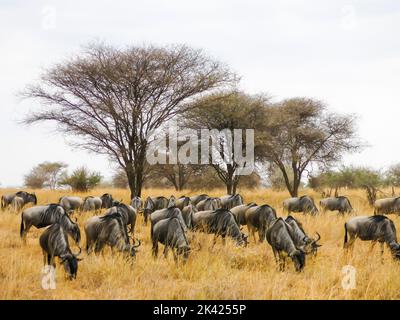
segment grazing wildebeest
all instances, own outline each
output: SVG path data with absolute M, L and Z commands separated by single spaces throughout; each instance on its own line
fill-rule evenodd
M 194 213 L 198 212 L 197 208 L 193 204 L 189 204 L 189 205 L 183 208 L 181 212 L 185 223 L 188 228 L 191 229 L 192 229 L 192 217 Z
M 234 207 L 231 209 L 230 210 L 233 214 L 235 218 L 235 219 L 239 226 L 243 226 L 247 224 L 246 221 L 245 212 L 250 208 L 258 205 L 255 203 L 251 203 L 247 204 L 244 204 Z
M 284 210 L 286 210 L 289 214 L 292 212 L 298 212 L 309 213 L 313 215 L 317 214 L 319 212 L 312 198 L 306 195 L 304 195 L 305 196 L 291 198 L 284 200 L 283 205 Z
M 184 206 L 185 207 L 192 203 L 191 202 L 190 198 L 186 196 L 181 196 L 180 198 L 176 199 L 175 204 L 175 206 L 181 210 L 183 210 Z
M 136 196 L 132 198 L 131 202 L 131 206 L 138 212 L 141 210 L 143 205 L 142 200 L 140 197 Z
M 4 210 L 9 206 L 11 205 L 14 198 L 18 197 L 23 199 L 23 203 L 22 207 L 26 205 L 28 203 L 32 203 L 37 206 L 37 198 L 35 194 L 36 193 L 29 193 L 25 191 L 19 191 L 13 194 L 3 195 L 1 198 L 1 209 Z
M 350 202 L 348 198 L 344 196 L 339 196 L 337 197 L 333 197 L 327 198 L 320 200 L 320 208 L 321 206 L 323 213 L 327 210 L 332 211 L 337 211 L 341 214 L 344 215 L 345 213 L 349 213 L 353 212 L 353 209 Z
M 296 247 L 301 249 L 307 254 L 312 254 L 316 257 L 318 248 L 322 246 L 318 242 L 321 238 L 318 232 L 316 232 L 316 238 L 314 239 L 310 238 L 305 232 L 303 228 L 301 223 L 292 216 L 288 216 L 284 221 L 291 226 L 293 231 L 291 235 L 293 240 Z
M 22 197 L 16 196 L 15 196 L 12 201 L 11 203 L 11 207 L 14 212 L 17 213 L 21 211 L 24 205 L 24 199 Z
M 167 218 L 171 218 L 174 217 L 178 218 L 181 223 L 183 227 L 185 232 L 187 231 L 187 226 L 183 218 L 181 211 L 176 207 L 170 207 L 168 208 L 162 209 L 154 211 L 150 216 L 151 227 L 151 231 L 152 231 L 152 227 L 159 221 Z
M 284 271 L 286 264 L 286 257 L 289 256 L 292 260 L 294 264 L 296 271 L 299 272 L 304 268 L 305 264 L 305 252 L 299 248 L 296 247 L 295 242 L 292 237 L 293 231 L 291 230 L 291 226 L 287 224 L 283 218 L 279 218 L 268 228 L 266 236 L 268 243 L 271 245 L 275 259 L 280 271 Z
M 259 206 L 252 206 L 248 208 L 245 212 L 245 219 L 249 234 L 252 234 L 255 242 L 256 242 L 255 233 L 257 230 L 259 237 L 259 242 L 263 242 L 265 239 L 267 230 L 272 223 L 277 219 L 276 210 L 270 206 L 266 204 Z
M 169 200 L 165 197 L 161 196 L 157 197 L 149 197 L 145 200 L 143 215 L 144 213 L 144 223 L 147 225 L 148 218 L 152 212 L 156 211 L 157 210 L 167 208 L 169 204 Z
M 102 208 L 110 209 L 113 205 L 114 200 L 111 194 L 107 193 L 104 193 L 100 198 L 102 202 L 101 207 Z
M 247 236 L 241 233 L 240 229 L 234 218 L 233 214 L 228 210 L 220 208 L 216 210 L 200 211 L 193 214 L 192 219 L 192 225 L 194 230 L 200 231 L 211 234 L 214 234 L 214 244 L 218 236 L 221 236 L 225 242 L 226 235 L 235 240 L 238 246 L 245 245 L 247 244 Z
M 167 258 L 168 248 L 171 248 L 173 253 L 174 259 L 177 263 L 179 255 L 183 257 L 183 261 L 186 262 L 189 256 L 190 248 L 189 242 L 185 234 L 184 226 L 179 218 L 175 217 L 163 219 L 155 223 L 152 227 L 151 237 L 152 241 L 152 248 L 153 256 L 156 257 L 158 256 L 158 241 L 164 245 L 164 249 L 163 253 L 165 258 Z
M 232 208 L 243 204 L 244 203 L 243 198 L 240 194 L 235 194 L 233 195 L 225 195 L 220 197 L 221 201 L 221 207 L 228 210 Z
M 97 212 L 97 211 L 101 210 L 102 206 L 102 199 L 99 197 L 98 197 L 89 196 L 85 198 L 83 202 L 82 211 L 88 212 L 89 211 L 93 211 Z
M 57 204 L 52 204 L 45 206 L 38 206 L 29 208 L 24 210 L 21 215 L 20 237 L 26 242 L 26 236 L 32 226 L 34 226 L 39 229 L 50 225 L 56 223 L 60 224 L 64 229 L 65 231 L 69 233 L 76 243 L 79 245 L 81 236 L 79 228 L 77 224 L 73 222 L 66 212 L 64 208 Z
M 134 233 L 136 222 L 137 216 L 137 212 L 132 206 L 119 202 L 119 203 L 108 210 L 105 214 L 106 215 L 113 214 L 117 212 L 121 215 L 123 221 L 126 226 L 131 226 L 127 233 L 131 233 L 132 239 L 134 238 Z
M 78 269 L 78 263 L 81 259 L 77 258 L 81 252 L 81 248 L 79 248 L 79 253 L 73 254 L 70 248 L 68 240 L 68 235 L 67 231 L 63 228 L 61 224 L 55 223 L 48 227 L 42 234 L 39 239 L 39 242 L 43 252 L 44 260 L 44 265 L 51 265 L 55 268 L 56 266 L 55 261 L 55 257 L 59 257 L 61 265 L 62 263 L 69 279 L 71 280 L 76 278 Z
M 393 221 L 385 216 L 379 215 L 372 216 L 359 216 L 349 219 L 344 226 L 345 230 L 344 247 L 346 249 L 352 248 L 357 237 L 363 241 L 372 241 L 372 248 L 378 241 L 381 245 L 381 255 L 384 251 L 384 244 L 386 243 L 390 249 L 393 257 L 396 259 L 400 259 L 400 246 L 397 240 L 396 229 Z M 347 238 L 349 234 L 350 239 Z
M 140 242 L 136 245 L 131 245 L 129 240 L 127 228 L 119 211 L 102 216 L 94 216 L 88 219 L 85 224 L 86 246 L 87 253 L 90 254 L 93 244 L 94 246 L 94 250 L 96 254 L 102 251 L 105 245 L 109 245 L 113 251 L 114 247 L 118 251 L 123 253 L 129 257 L 135 257 L 136 253 L 136 248 L 140 246 Z
M 79 197 L 75 196 L 64 196 L 59 199 L 59 204 L 64 207 L 67 213 L 69 213 L 76 210 L 82 210 L 83 205 L 84 201 Z
M 202 195 L 197 195 L 190 197 L 191 204 L 196 206 L 198 202 L 199 202 L 208 198 L 210 197 L 206 194 L 200 194 Z
M 209 197 L 209 198 L 203 200 L 197 203 L 196 208 L 200 211 L 215 210 L 221 208 L 221 202 L 219 198 L 213 198 Z
M 379 199 L 375 201 L 374 206 L 374 213 L 375 215 L 382 214 L 388 214 L 395 213 L 400 214 L 400 197 L 392 197 L 394 198 L 389 198 Z

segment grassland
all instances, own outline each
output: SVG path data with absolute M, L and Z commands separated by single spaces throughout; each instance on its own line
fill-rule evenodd
M 378 245 L 372 251 L 368 243 L 357 242 L 352 256 L 346 256 L 342 250 L 344 232 L 343 225 L 347 217 L 343 218 L 334 213 L 312 217 L 296 214 L 310 235 L 317 231 L 322 235 L 320 252 L 316 258 L 308 258 L 304 272 L 296 274 L 291 263 L 286 273 L 277 271 L 271 249 L 267 243 L 260 244 L 251 239 L 248 248 L 238 248 L 232 243 L 228 241 L 225 247 L 220 240 L 211 250 L 212 236 L 201 234 L 195 234 L 193 247 L 201 243 L 202 250 L 193 252 L 186 265 L 175 265 L 171 253 L 167 260 L 161 256 L 155 260 L 151 257 L 151 245 L 149 237 L 149 226 L 144 226 L 140 215 L 136 229 L 136 235 L 144 242 L 138 252 L 136 262 L 130 265 L 119 254 L 111 255 L 110 250 L 99 256 L 82 254 L 84 259 L 79 265 L 78 278 L 74 281 L 65 280 L 63 269 L 57 265 L 57 290 L 43 290 L 41 286 L 42 254 L 37 240 L 43 230 L 32 228 L 28 236 L 27 245 L 23 245 L 19 237 L 20 215 L 9 211 L 0 212 L 0 299 L 7 299 L 400 299 L 400 263 L 394 262 L 386 248 L 382 264 Z M 246 202 L 268 203 L 276 208 L 279 216 L 283 215 L 281 202 L 288 194 L 284 192 L 274 192 L 268 189 L 242 191 Z M 363 192 L 357 190 L 343 193 L 349 196 L 358 215 L 371 215 L 373 210 L 368 206 Z M 352 290 L 344 290 L 341 285 L 343 277 L 342 267 L 349 264 L 356 268 L 356 288 Z M 65 192 L 36 191 L 40 204 L 54 202 Z M 178 195 L 172 190 L 153 190 L 145 190 L 144 195 Z M 128 201 L 129 193 L 125 190 L 107 190 L 112 192 L 115 198 Z M 77 216 L 81 231 L 85 220 L 93 214 L 89 213 Z M 222 195 L 224 190 L 202 190 L 210 195 Z M 392 216 L 391 216 L 400 231 L 400 217 Z M 319 195 L 307 190 L 315 199 L 319 202 Z M 94 190 L 92 194 L 102 194 L 105 190 Z M 0 190 L 1 195 L 14 190 Z M 187 196 L 195 192 L 186 191 Z

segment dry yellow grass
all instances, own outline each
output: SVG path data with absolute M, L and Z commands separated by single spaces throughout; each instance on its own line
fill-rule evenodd
M 252 239 L 248 248 L 237 248 L 228 241 L 225 247 L 220 241 L 211 251 L 211 235 L 196 234 L 194 242 L 202 242 L 202 249 L 192 254 L 187 265 L 175 265 L 171 253 L 167 261 L 161 256 L 155 261 L 151 255 L 151 245 L 149 237 L 149 226 L 144 227 L 140 215 L 135 233 L 143 242 L 134 265 L 129 265 L 119 254 L 112 256 L 108 250 L 103 256 L 87 256 L 83 253 L 84 260 L 80 262 L 77 280 L 69 281 L 64 278 L 64 270 L 57 265 L 57 290 L 42 290 L 41 285 L 42 255 L 38 242 L 38 238 L 43 230 L 32 228 L 25 247 L 19 238 L 20 215 L 6 211 L 0 213 L 0 299 L 7 299 L 400 299 L 400 264 L 393 261 L 387 249 L 382 264 L 378 246 L 371 252 L 369 243 L 356 242 L 354 253 L 349 257 L 345 256 L 342 249 L 344 232 L 343 225 L 347 218 L 338 217 L 335 213 L 329 213 L 324 216 L 312 217 L 295 214 L 303 224 L 307 232 L 311 235 L 316 231 L 320 232 L 322 245 L 317 258 L 308 258 L 304 272 L 297 274 L 290 263 L 287 271 L 283 273 L 276 270 L 273 254 L 268 244 L 256 244 Z M 285 192 L 274 192 L 270 190 L 242 191 L 246 202 L 268 203 L 277 209 L 279 216 L 283 215 L 281 201 L 288 196 Z M 367 205 L 363 191 L 349 191 L 346 195 L 350 197 L 357 214 L 371 215 L 372 209 Z M 344 290 L 341 285 L 343 276 L 342 267 L 349 264 L 356 268 L 356 288 L 352 290 Z M 55 202 L 63 192 L 38 191 L 39 204 Z M 153 190 L 145 190 L 144 195 L 164 195 L 177 194 L 172 190 Z M 129 193 L 124 190 L 111 190 L 115 198 L 128 201 Z M 77 217 L 83 234 L 83 223 L 92 214 L 84 214 Z M 224 194 L 223 190 L 203 191 L 215 195 Z M 399 217 L 391 215 L 399 231 L 400 230 Z M 307 190 L 318 202 L 320 196 Z M 13 190 L 0 190 L 3 195 Z M 105 190 L 97 190 L 92 194 L 100 194 Z M 194 194 L 188 190 L 185 194 Z

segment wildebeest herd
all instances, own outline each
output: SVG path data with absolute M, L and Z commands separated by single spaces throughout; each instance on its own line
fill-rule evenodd
M 307 234 L 301 222 L 290 214 L 295 211 L 314 216 L 320 212 L 335 211 L 342 215 L 355 212 L 348 198 L 344 196 L 321 199 L 319 210 L 311 197 L 305 196 L 283 200 L 283 210 L 288 214 L 287 218 L 278 217 L 274 208 L 267 204 L 245 203 L 240 194 L 211 197 L 205 194 L 188 197 L 147 197 L 144 202 L 140 197 L 134 197 L 129 204 L 117 201 L 108 192 L 99 197 L 90 196 L 83 199 L 76 196 L 62 196 L 58 203 L 37 206 L 38 201 L 35 194 L 22 191 L 12 194 L 1 196 L 1 210 L 9 208 L 19 213 L 27 203 L 33 203 L 34 206 L 24 209 L 21 213 L 20 236 L 24 243 L 31 227 L 46 228 L 39 238 L 45 265 L 55 265 L 55 257 L 58 257 L 69 279 L 77 277 L 79 256 L 81 252 L 81 233 L 76 219 L 72 219 L 73 213 L 86 212 L 99 213 L 101 209 L 107 209 L 103 215 L 95 215 L 86 220 L 84 227 L 87 254 L 102 252 L 105 246 L 120 252 L 129 260 L 134 259 L 141 241 L 134 237 L 137 214 L 143 214 L 143 220 L 146 226 L 150 220 L 150 234 L 153 256 L 157 258 L 159 243 L 164 246 L 163 254 L 166 258 L 170 248 L 176 262 L 186 262 L 192 250 L 191 242 L 197 231 L 214 235 L 214 245 L 218 237 L 222 237 L 224 244 L 227 237 L 233 240 L 238 247 L 245 247 L 249 244 L 248 235 L 242 232 L 243 226 L 247 226 L 248 233 L 257 243 L 256 234 L 260 243 L 267 242 L 271 247 L 279 270 L 285 271 L 287 257 L 292 260 L 295 270 L 299 272 L 304 269 L 307 255 L 316 256 L 319 248 L 321 236 L 318 232 L 312 237 Z M 400 246 L 397 240 L 395 225 L 391 219 L 379 214 L 400 213 L 400 197 L 376 200 L 373 216 L 352 216 L 345 224 L 344 249 L 352 248 L 355 240 L 372 241 L 373 245 L 380 242 L 382 254 L 385 242 L 395 259 L 400 259 Z M 72 238 L 80 250 L 73 254 L 68 240 L 68 236 Z

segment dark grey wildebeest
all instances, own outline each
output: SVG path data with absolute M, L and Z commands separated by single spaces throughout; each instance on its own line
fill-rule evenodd
M 161 209 L 168 208 L 169 202 L 167 198 L 163 196 L 158 196 L 160 197 L 148 197 L 145 202 L 144 205 L 144 212 L 143 210 L 144 218 L 144 223 L 147 225 L 148 218 L 152 212 L 156 211 Z
M 106 211 L 105 215 L 109 215 L 118 212 L 121 216 L 124 223 L 128 228 L 129 225 L 128 232 L 129 234 L 130 232 L 133 240 L 134 238 L 134 234 L 137 216 L 137 211 L 131 206 L 120 202 L 108 210 Z
M 393 257 L 396 259 L 400 259 L 400 246 L 397 240 L 396 228 L 392 220 L 391 220 L 385 216 L 379 215 L 375 215 L 373 216 L 359 216 L 349 219 L 344 226 L 345 230 L 344 245 L 345 249 L 353 248 L 354 243 L 357 238 L 363 241 L 372 241 L 372 249 L 378 241 L 381 245 L 381 255 L 384 251 L 385 242 L 390 249 Z
M 245 246 L 247 243 L 247 236 L 242 233 L 233 215 L 229 210 L 225 209 L 218 209 L 216 210 L 200 211 L 193 214 L 192 219 L 192 226 L 194 230 L 204 232 L 210 234 L 214 234 L 214 245 L 217 237 L 221 236 L 224 242 L 227 236 L 231 238 L 235 241 L 238 246 Z
M 39 239 L 39 242 L 42 249 L 44 260 L 44 265 L 51 265 L 55 268 L 56 266 L 55 261 L 55 257 L 58 257 L 60 259 L 60 263 L 64 266 L 65 271 L 69 279 L 75 279 L 77 275 L 78 267 L 78 263 L 81 259 L 77 258 L 81 252 L 81 248 L 79 248 L 79 252 L 75 254 L 71 251 L 68 240 L 68 232 L 63 228 L 61 224 L 55 223 L 48 227 L 42 234 Z
M 305 265 L 306 260 L 306 256 L 304 251 L 300 248 L 296 247 L 294 239 L 292 237 L 293 231 L 290 225 L 286 223 L 283 218 L 278 218 L 268 229 L 266 234 L 267 242 L 271 245 L 276 262 L 280 271 L 284 271 L 286 266 L 286 258 L 290 257 L 294 264 L 295 270 L 298 272 L 302 271 Z
M 106 245 L 110 246 L 112 250 L 116 249 L 118 251 L 129 257 L 135 257 L 136 253 L 136 248 L 140 246 L 140 242 L 136 245 L 130 243 L 126 225 L 120 212 L 114 212 L 114 213 L 101 216 L 93 216 L 86 221 L 84 228 L 86 236 L 86 250 L 88 254 L 90 254 L 93 246 L 96 254 L 100 253 Z
M 322 238 L 317 231 L 315 239 L 309 237 L 305 232 L 301 223 L 292 216 L 288 216 L 284 221 L 291 226 L 293 232 L 291 235 L 296 247 L 301 249 L 307 254 L 313 254 L 315 257 L 317 254 L 318 248 L 322 246 L 317 242 Z
M 319 212 L 312 198 L 306 195 L 304 195 L 305 196 L 291 198 L 284 200 L 283 205 L 284 210 L 288 212 L 289 215 L 292 212 L 298 212 L 309 213 L 313 215 L 315 215 Z
M 136 196 L 131 199 L 131 205 L 138 213 L 142 209 L 143 203 L 141 198 L 137 196 Z
M 114 200 L 112 195 L 109 193 L 104 193 L 100 198 L 102 202 L 101 207 L 102 208 L 108 209 L 112 207 L 113 205 Z
M 70 213 L 77 210 L 77 211 L 82 210 L 84 202 L 82 199 L 82 198 L 75 196 L 64 196 L 59 199 L 59 204 L 64 207 L 67 213 Z
M 174 217 L 178 218 L 181 223 L 183 227 L 185 232 L 187 231 L 187 226 L 180 210 L 176 207 L 170 207 L 168 208 L 162 209 L 154 211 L 150 216 L 151 226 L 151 231 L 153 230 L 153 226 L 159 221 L 165 219 Z
M 32 226 L 34 226 L 39 229 L 56 223 L 60 224 L 64 229 L 74 240 L 79 246 L 81 237 L 80 232 L 79 226 L 74 222 L 71 219 L 63 207 L 57 204 L 51 204 L 49 205 L 32 207 L 24 210 L 21 215 L 20 236 L 26 242 L 26 236 Z
M 374 206 L 374 213 L 375 215 L 382 214 L 390 214 L 395 213 L 400 214 L 400 197 L 392 197 L 394 198 L 389 198 L 379 199 L 375 201 Z
M 32 204 L 37 205 L 37 196 L 33 193 L 29 193 L 25 191 L 19 191 L 13 194 L 3 195 L 1 198 L 1 209 L 4 210 L 9 206 L 11 205 L 15 197 L 19 198 L 14 205 L 14 206 L 18 206 L 18 207 L 22 205 L 21 210 L 26 204 L 30 203 L 34 203 Z M 23 201 L 19 200 L 23 198 Z
M 96 213 L 97 212 L 102 209 L 102 200 L 100 197 L 88 196 L 83 200 L 82 211 L 86 212 L 93 211 Z
M 269 227 L 277 218 L 276 212 L 274 208 L 273 208 L 267 204 L 259 206 L 252 206 L 245 211 L 245 221 L 250 235 L 251 233 L 255 242 L 256 242 L 255 232 L 258 232 L 259 238 L 259 242 L 263 242 L 266 238 L 266 232 Z
M 152 252 L 154 257 L 158 257 L 158 243 L 160 242 L 164 245 L 164 249 L 163 253 L 165 258 L 167 258 L 168 249 L 171 248 L 173 253 L 174 259 L 177 263 L 178 257 L 182 256 L 184 262 L 186 262 L 189 256 L 190 248 L 189 242 L 186 236 L 184 226 L 181 221 L 178 217 L 171 217 L 164 219 L 160 220 L 153 225 L 152 226 L 151 238 L 152 240 Z
M 206 194 L 200 194 L 202 195 L 198 195 L 192 196 L 190 198 L 191 204 L 195 206 L 201 201 L 206 199 L 210 197 Z
M 248 204 L 244 204 L 231 208 L 230 210 L 233 214 L 235 218 L 235 219 L 239 226 L 243 226 L 246 225 L 246 219 L 245 214 L 248 209 L 258 205 L 255 203 L 250 203 Z
M 197 211 L 215 210 L 221 208 L 221 200 L 218 198 L 213 198 L 209 197 L 209 198 L 203 200 L 197 203 L 196 208 L 199 210 Z
M 232 208 L 243 204 L 244 203 L 243 198 L 240 194 L 236 194 L 232 195 L 225 195 L 220 197 L 221 201 L 221 208 L 228 209 L 228 210 Z
M 175 206 L 181 210 L 182 211 L 184 207 L 185 207 L 192 203 L 191 202 L 190 198 L 186 196 L 182 196 L 175 200 Z
M 326 210 L 333 211 L 337 211 L 341 214 L 344 215 L 345 213 L 349 213 L 353 212 L 353 208 L 348 198 L 344 196 L 340 196 L 336 197 L 333 197 L 327 198 L 320 200 L 320 206 L 323 212 L 328 211 Z

